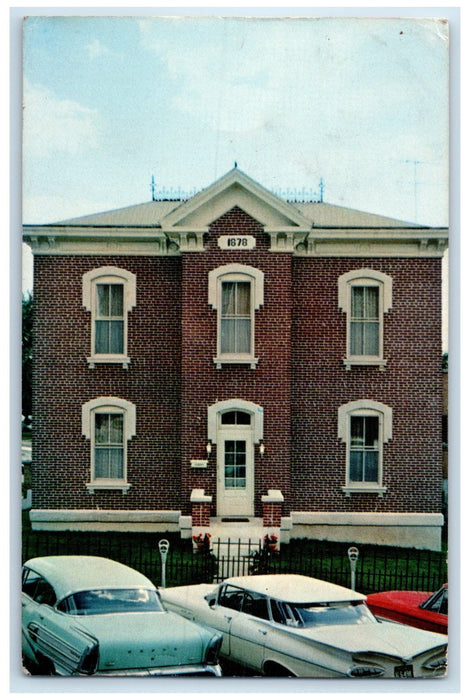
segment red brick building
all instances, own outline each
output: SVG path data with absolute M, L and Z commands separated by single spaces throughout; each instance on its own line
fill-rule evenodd
M 447 243 L 447 230 L 423 227 L 318 202 L 289 204 L 235 169 L 187 201 L 158 201 L 45 226 L 25 225 L 24 238 L 34 252 L 35 341 L 32 527 L 39 529 L 95 529 L 180 531 L 184 537 L 230 519 L 280 531 L 283 540 L 298 536 L 440 547 L 442 462 L 441 417 L 441 258 Z

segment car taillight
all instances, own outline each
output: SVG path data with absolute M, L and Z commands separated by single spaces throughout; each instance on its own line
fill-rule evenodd
M 363 678 L 368 677 L 378 677 L 382 676 L 385 672 L 384 668 L 377 666 L 367 665 L 358 665 L 351 667 L 348 671 L 348 676 L 353 677 Z
M 82 661 L 80 669 L 80 672 L 89 675 L 93 674 L 96 670 L 98 665 L 99 653 L 99 647 L 97 643 L 87 652 Z
M 217 635 L 212 638 L 209 644 L 206 654 L 206 663 L 213 664 L 217 664 L 221 645 L 222 643 L 222 636 Z
M 440 656 L 424 663 L 422 667 L 427 670 L 429 670 L 439 674 L 445 673 L 447 666 L 447 656 Z

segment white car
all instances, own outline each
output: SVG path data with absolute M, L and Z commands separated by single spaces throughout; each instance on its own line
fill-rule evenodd
M 221 657 L 254 670 L 266 676 L 385 678 L 428 678 L 445 675 L 447 658 L 447 636 L 416 629 L 392 622 L 380 621 L 368 610 L 364 595 L 340 586 L 309 577 L 289 574 L 231 577 L 219 585 L 203 584 L 171 588 L 160 591 L 166 607 L 189 619 L 202 623 L 223 634 Z

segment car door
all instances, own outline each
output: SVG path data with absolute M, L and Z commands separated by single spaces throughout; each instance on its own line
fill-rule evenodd
M 230 656 L 234 661 L 261 671 L 265 656 L 265 649 L 271 627 L 268 602 L 266 597 L 258 593 L 245 591 L 240 612 L 233 617 L 230 632 Z
M 24 569 L 22 581 L 22 654 L 32 661 L 36 661 L 37 649 L 35 641 L 30 635 L 28 631 L 30 623 L 38 617 L 38 609 L 39 603 L 35 601 L 35 593 L 40 579 L 40 575 L 29 569 Z
M 81 669 L 83 659 L 97 644 L 95 639 L 79 628 L 75 617 L 58 611 L 55 607 L 57 600 L 56 594 L 53 587 L 47 580 L 30 569 L 26 569 L 23 574 L 22 591 L 22 621 L 23 653 L 29 658 L 44 668 L 68 675 L 76 672 Z
M 240 614 L 241 607 L 243 602 L 244 591 L 238 587 L 229 584 L 220 587 L 217 603 L 213 610 L 214 614 L 214 618 L 217 624 L 217 628 L 223 635 L 223 640 L 221 648 L 221 655 L 232 658 L 232 650 L 231 629 L 234 621 Z

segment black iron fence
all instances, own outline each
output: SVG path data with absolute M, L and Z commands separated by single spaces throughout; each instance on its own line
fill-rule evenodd
M 306 540 L 294 540 L 277 550 L 265 548 L 260 540 L 212 541 L 209 551 L 193 551 L 193 543 L 168 534 L 128 533 L 37 532 L 24 532 L 22 540 L 23 561 L 33 557 L 60 554 L 98 555 L 122 562 L 142 572 L 158 586 L 162 580 L 162 564 L 157 542 L 168 538 L 170 545 L 165 566 L 166 586 L 219 581 L 229 576 L 262 573 L 298 573 L 351 587 L 351 565 L 348 556 L 348 544 Z M 434 591 L 447 581 L 447 558 L 446 553 L 368 545 L 360 545 L 355 574 L 355 589 L 364 593 L 393 589 Z

